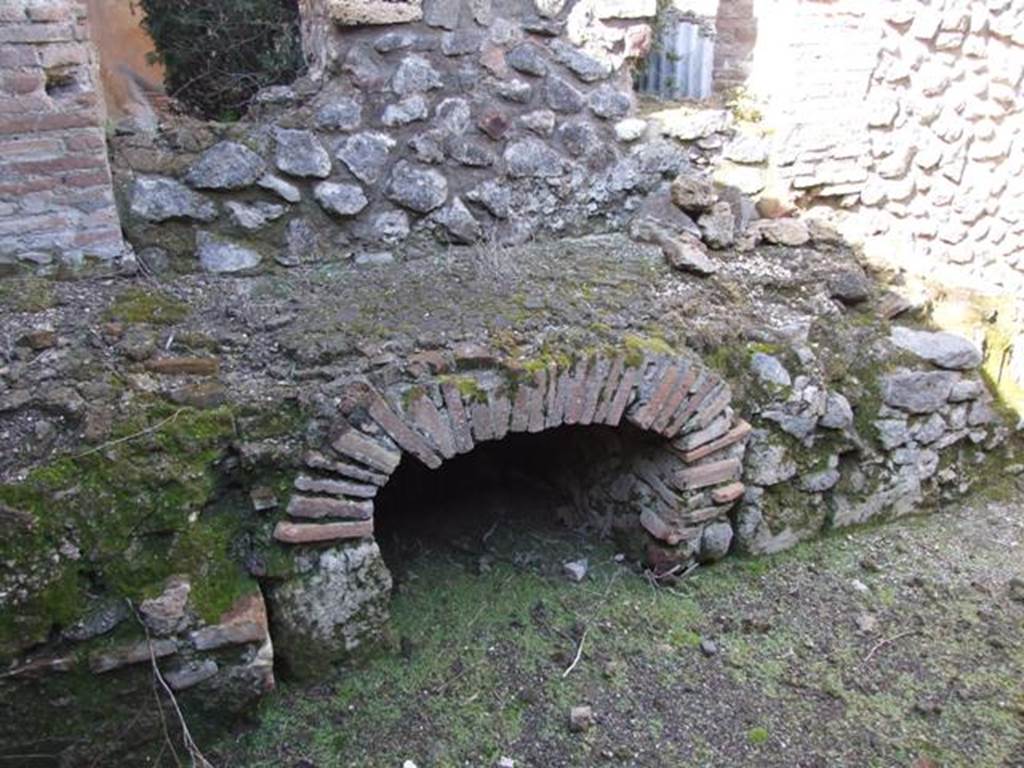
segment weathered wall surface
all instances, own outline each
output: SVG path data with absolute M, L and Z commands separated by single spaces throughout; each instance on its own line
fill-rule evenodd
M 87 5 L 93 42 L 98 50 L 101 80 L 108 116 L 113 122 L 128 117 L 149 121 L 154 128 L 156 123 L 155 111 L 149 101 L 150 95 L 163 94 L 164 69 L 161 63 L 152 60 L 151 55 L 154 51 L 153 41 L 142 26 L 145 11 L 132 0 L 87 0 Z
M 671 269 L 660 250 L 616 235 L 533 243 L 505 251 L 469 249 L 376 269 L 310 267 L 237 279 L 182 278 L 172 283 L 180 299 L 159 293 L 150 278 L 55 283 L 50 301 L 30 296 L 35 278 L 12 278 L 29 305 L 16 312 L 5 302 L 0 345 L 11 361 L 0 373 L 0 428 L 14 449 L 0 455 L 0 656 L 0 754 L 66 750 L 68 764 L 89 763 L 82 755 L 160 733 L 142 625 L 123 607 L 132 598 L 159 652 L 159 664 L 197 727 L 213 730 L 270 685 L 270 644 L 258 604 L 237 602 L 261 586 L 267 599 L 274 658 L 300 673 L 373 640 L 386 614 L 388 574 L 372 541 L 376 489 L 400 460 L 436 466 L 444 458 L 512 433 L 588 423 L 645 425 L 651 441 L 628 442 L 620 454 L 578 463 L 580 478 L 601 477 L 577 503 L 595 530 L 618 529 L 658 568 L 738 551 L 771 552 L 834 527 L 897 516 L 968 491 L 979 476 L 991 483 L 1020 458 L 975 370 L 983 354 L 969 342 L 890 326 L 877 317 L 888 305 L 843 246 L 724 251 L 716 277 L 698 277 Z M 88 706 L 66 702 L 86 690 Z
M 750 56 L 747 86 L 766 102 L 766 121 L 774 130 L 772 161 L 782 186 L 811 206 L 821 201 L 854 213 L 842 230 L 854 241 L 864 241 L 869 255 L 914 272 L 947 272 L 950 278 L 989 288 L 1024 284 L 1024 217 L 1024 150 L 1019 139 L 1024 123 L 1021 87 L 1024 76 L 1024 6 L 1005 0 L 972 3 L 965 0 L 892 0 L 888 2 L 797 0 L 760 0 L 745 19 L 733 16 L 727 34 L 758 38 Z
M 79 0 L 7 0 L 0 8 L 0 263 L 24 262 L 46 265 L 58 261 L 75 263 L 86 257 L 112 258 L 122 250 L 121 231 L 113 198 L 104 133 L 103 103 L 98 91 L 96 60 L 89 38 L 85 4 Z

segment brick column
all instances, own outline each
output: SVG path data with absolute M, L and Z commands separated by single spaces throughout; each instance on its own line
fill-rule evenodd
M 62 262 L 78 263 L 85 258 L 112 259 L 124 249 L 115 205 L 104 132 L 105 114 L 99 89 L 96 55 L 90 41 L 84 0 L 5 0 L 0 6 L 0 264 L 18 262 L 43 265 Z
M 714 88 L 716 92 L 726 94 L 734 89 L 746 86 L 752 64 L 758 31 L 754 7 L 754 0 L 723 0 L 719 3 L 715 23 L 715 27 L 717 36 L 714 55 Z

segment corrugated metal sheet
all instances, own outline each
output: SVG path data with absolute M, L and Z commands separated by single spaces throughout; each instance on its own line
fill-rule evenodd
M 646 66 L 637 78 L 636 91 L 671 100 L 686 99 L 705 99 L 711 95 L 714 54 L 714 39 L 698 24 L 686 21 L 668 22 L 663 29 L 660 45 L 656 46 L 647 59 Z

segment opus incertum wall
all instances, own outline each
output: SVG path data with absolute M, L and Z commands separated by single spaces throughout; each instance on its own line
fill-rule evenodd
M 625 421 L 657 437 L 606 474 L 611 488 L 589 489 L 602 518 L 616 520 L 615 526 L 647 532 L 649 557 L 661 567 L 719 559 L 728 553 L 734 534 L 728 513 L 743 496 L 743 453 L 752 427 L 733 413 L 731 389 L 721 378 L 690 358 L 597 356 L 564 368 L 554 363 L 528 371 L 489 366 L 450 376 L 431 374 L 432 356 L 424 352 L 419 366 L 425 375 L 378 389 L 365 380 L 354 381 L 347 387 L 329 447 L 304 457 L 307 471 L 297 477 L 284 519 L 276 525 L 275 538 L 307 559 L 301 580 L 328 579 L 323 573 L 352 551 L 328 549 L 328 564 L 305 545 L 325 546 L 360 539 L 355 590 L 350 570 L 345 590 L 279 588 L 271 595 L 277 652 L 299 670 L 305 665 L 292 661 L 296 648 L 315 647 L 320 659 L 346 651 L 359 642 L 359 633 L 384 619 L 387 611 L 378 606 L 384 596 L 373 592 L 383 578 L 370 573 L 367 561 L 379 558 L 375 546 L 366 547 L 374 532 L 374 498 L 406 455 L 433 469 L 484 442 L 501 440 L 511 433 L 536 433 L 565 426 L 605 425 L 615 428 Z M 361 626 L 358 612 L 373 614 L 368 626 Z M 332 614 L 336 601 L 347 603 Z
M 645 123 L 628 119 L 634 108 L 628 61 L 646 53 L 655 3 L 598 1 L 489 3 L 452 0 L 365 3 L 313 1 L 303 3 L 303 33 L 310 75 L 293 86 L 266 89 L 244 122 L 229 126 L 183 121 L 155 135 L 137 133 L 114 138 L 115 169 L 128 239 L 152 261 L 176 260 L 179 268 L 221 273 L 242 273 L 352 257 L 377 263 L 426 254 L 441 244 L 521 243 L 536 235 L 580 234 L 597 229 L 624 228 L 645 199 L 689 166 L 684 149 L 666 140 L 643 141 Z

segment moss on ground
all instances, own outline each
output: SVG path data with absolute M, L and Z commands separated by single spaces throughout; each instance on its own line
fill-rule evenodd
M 189 316 L 189 309 L 186 304 L 156 289 L 133 288 L 120 293 L 104 315 L 109 320 L 130 323 L 144 323 L 158 325 L 173 325 L 182 321 Z
M 731 560 L 703 570 L 672 589 L 654 589 L 644 578 L 613 562 L 614 550 L 556 530 L 503 526 L 493 540 L 492 564 L 483 570 L 462 551 L 430 551 L 406 565 L 410 572 L 394 598 L 391 649 L 306 689 L 287 685 L 264 704 L 260 728 L 215 750 L 222 761 L 258 768 L 306 760 L 323 768 L 396 765 L 410 759 L 422 765 L 492 765 L 506 755 L 525 765 L 789 765 L 794 752 L 829 765 L 908 765 L 924 756 L 950 766 L 1000 766 L 1024 736 L 1016 701 L 1023 696 L 1024 649 L 1013 639 L 1021 614 L 996 591 L 969 589 L 968 582 L 1004 560 L 999 546 L 974 547 L 971 572 L 964 571 L 945 592 L 949 561 L 962 562 L 968 525 L 946 515 L 865 529 L 856 536 L 835 534 L 772 558 Z M 593 705 L 599 724 L 587 734 L 572 734 L 565 721 L 570 707 Z M 560 563 L 583 554 L 591 559 L 590 577 L 580 586 L 565 582 Z M 879 630 L 865 635 L 855 621 L 865 612 L 878 617 Z M 696 646 L 702 637 L 714 637 L 720 653 L 707 659 Z M 572 663 L 586 629 L 580 661 L 569 675 L 564 672 Z M 868 585 L 864 594 L 848 586 L 855 579 Z M 880 565 L 865 571 L 865 557 Z
M 52 281 L 43 278 L 31 277 L 9 278 L 0 280 L 0 306 L 17 312 L 34 313 L 42 312 L 57 306 L 57 300 Z

